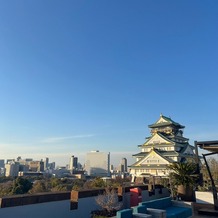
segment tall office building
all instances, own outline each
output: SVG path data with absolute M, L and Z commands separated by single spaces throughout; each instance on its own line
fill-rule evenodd
M 31 161 L 29 164 L 29 170 L 35 172 L 40 172 L 44 171 L 44 162 L 42 161 Z
M 88 175 L 93 176 L 109 176 L 110 174 L 110 153 L 106 153 L 97 151 L 92 151 L 88 153 L 87 154 L 86 159 L 86 163 L 85 167 Z
M 73 156 L 70 157 L 69 170 L 71 170 L 72 171 L 78 168 L 78 158 Z
M 0 168 L 4 168 L 4 160 L 2 159 L 0 159 Z
M 19 168 L 19 164 L 18 162 L 14 162 L 12 161 L 6 164 L 5 165 L 5 175 L 6 177 L 11 176 L 13 177 L 18 176 Z
M 4 176 L 5 174 L 5 167 L 4 160 L 2 159 L 0 159 L 0 176 Z
M 49 169 L 54 170 L 55 168 L 55 162 L 50 163 L 48 165 Z
M 49 158 L 48 157 L 45 157 L 45 159 L 44 157 L 42 161 L 44 162 L 44 171 L 48 169 L 49 162 Z
M 121 163 L 121 167 L 122 171 L 120 172 L 127 172 L 127 159 L 126 158 L 122 158 Z
M 111 174 L 114 170 L 114 167 L 111 163 L 110 168 L 110 169 Z

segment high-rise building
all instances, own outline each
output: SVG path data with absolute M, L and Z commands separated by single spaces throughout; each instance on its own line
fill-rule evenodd
M 71 156 L 70 159 L 69 166 L 69 170 L 72 171 L 78 168 L 78 158 L 74 156 Z
M 109 176 L 110 174 L 110 153 L 99 152 L 98 150 L 96 151 L 92 151 L 88 153 L 87 153 L 86 157 L 86 161 L 85 168 L 87 172 L 88 175 L 93 176 Z
M 121 172 L 125 173 L 126 171 L 127 173 L 127 159 L 126 158 L 122 158 L 121 163 L 122 168 L 121 166 L 122 170 Z
M 29 171 L 29 165 L 25 164 L 23 164 L 19 162 L 20 163 L 19 166 L 19 172 L 25 172 Z
M 50 163 L 48 165 L 49 169 L 54 170 L 55 168 L 55 162 Z
M 111 163 L 110 168 L 110 172 L 113 172 L 114 171 L 114 167 Z
M 49 159 L 50 158 L 46 157 L 45 158 L 44 157 L 42 161 L 44 162 L 44 171 L 48 169 Z
M 5 168 L 0 168 L 0 176 L 5 176 Z
M 10 161 L 9 163 L 5 164 L 5 175 L 6 177 L 11 176 L 13 177 L 18 176 L 19 168 L 19 163 L 17 162 Z
M 29 163 L 29 167 L 30 171 L 36 172 L 40 172 L 44 171 L 44 162 L 42 161 L 32 161 L 30 162 Z
M 5 167 L 4 160 L 2 159 L 0 159 L 0 176 L 4 176 L 5 174 Z
M 0 168 L 4 168 L 4 164 L 5 166 L 4 161 L 3 159 L 0 159 Z

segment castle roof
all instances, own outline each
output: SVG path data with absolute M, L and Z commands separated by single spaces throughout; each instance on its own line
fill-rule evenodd
M 182 125 L 172 120 L 172 119 L 161 114 L 160 117 L 154 124 L 148 125 L 149 128 L 154 128 L 166 126 L 170 126 L 172 125 L 180 129 L 186 127 Z
M 144 157 L 135 163 L 130 166 L 131 167 L 135 167 L 144 166 L 142 165 L 146 164 L 146 168 L 149 165 L 149 166 L 154 164 L 150 164 L 145 163 L 146 161 L 147 160 L 151 157 L 155 155 L 158 158 L 163 161 L 165 162 L 159 165 L 164 165 L 174 162 L 173 160 L 169 158 L 165 155 L 161 154 L 161 152 L 156 149 L 151 149 L 151 151 L 144 155 Z M 155 165 L 157 165 L 156 163 Z

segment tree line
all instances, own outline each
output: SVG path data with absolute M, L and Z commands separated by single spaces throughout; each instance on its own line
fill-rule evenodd
M 116 188 L 121 185 L 125 182 L 129 182 L 130 180 L 129 178 L 125 179 L 118 177 L 115 179 L 110 179 L 112 180 L 106 182 L 99 177 L 87 180 L 78 179 L 60 178 L 51 178 L 37 177 L 33 178 L 29 177 L 19 177 L 15 178 L 5 177 L 0 177 L 0 197 L 21 194 L 31 194 L 43 192 L 69 191 L 74 190 L 91 189 L 100 188 L 104 188 L 108 186 L 115 188 Z

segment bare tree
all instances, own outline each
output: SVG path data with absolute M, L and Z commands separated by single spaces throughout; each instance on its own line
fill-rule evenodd
M 118 197 L 115 189 L 112 189 L 108 187 L 104 189 L 106 190 L 105 191 L 102 195 L 98 195 L 96 198 L 96 202 L 102 209 L 106 210 L 110 213 L 111 211 L 118 210 L 122 207 L 122 202 L 120 202 L 118 201 Z

